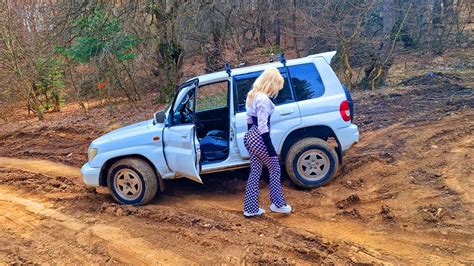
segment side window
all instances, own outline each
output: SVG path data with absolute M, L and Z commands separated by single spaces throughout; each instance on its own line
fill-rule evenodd
M 325 91 L 325 88 L 320 75 L 316 68 L 314 64 L 308 63 L 288 67 L 293 87 L 294 88 L 297 100 L 305 100 L 319 97 L 323 95 Z
M 246 75 L 241 75 L 243 76 L 236 76 L 235 79 L 235 83 L 237 92 L 237 96 L 238 104 L 237 112 L 246 112 L 245 101 L 248 93 L 251 89 L 254 82 L 258 76 L 259 75 L 255 75 L 252 77 L 242 77 Z
M 223 108 L 227 107 L 228 97 L 228 93 L 229 81 L 224 81 L 222 82 L 214 83 L 206 85 L 199 87 L 196 106 L 196 112 L 206 111 L 209 110 Z
M 173 125 L 179 125 L 192 123 L 193 119 L 194 105 L 195 104 L 194 97 L 195 93 L 195 89 L 190 89 L 182 98 L 179 102 L 176 102 L 174 107 L 173 110 Z
M 237 92 L 238 108 L 237 112 L 245 112 L 246 110 L 245 101 L 248 93 L 251 89 L 254 82 L 262 72 L 254 72 L 256 73 L 247 74 L 243 75 L 235 76 L 235 83 Z M 294 101 L 288 79 L 288 75 L 285 73 L 281 73 L 284 78 L 284 86 L 279 92 L 278 96 L 274 100 L 275 105 L 280 105 L 288 103 L 295 102 Z
M 283 88 L 279 91 L 278 95 L 274 100 L 275 105 L 280 105 L 289 103 L 294 102 L 293 96 L 292 95 L 291 88 L 289 82 L 288 76 L 286 73 L 282 73 L 282 75 L 284 79 L 284 83 Z

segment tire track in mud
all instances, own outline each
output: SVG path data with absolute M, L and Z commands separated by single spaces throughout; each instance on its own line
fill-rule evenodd
M 264 220 L 273 226 L 282 226 L 286 229 L 302 235 L 309 234 L 316 236 L 322 242 L 338 246 L 338 256 L 348 261 L 355 262 L 365 262 L 385 264 L 392 263 L 398 264 L 403 263 L 449 264 L 460 262 L 451 258 L 439 256 L 431 253 L 430 246 L 419 241 L 421 239 L 433 245 L 442 246 L 455 246 L 468 252 L 474 242 L 458 243 L 459 239 L 468 239 L 469 235 L 461 234 L 448 236 L 437 233 L 428 235 L 421 233 L 395 228 L 372 228 L 357 221 L 337 219 L 327 219 L 315 216 L 315 214 L 308 211 L 295 209 L 296 213 L 287 216 L 274 213 L 266 213 Z M 234 213 L 241 213 L 242 200 L 222 196 L 210 198 L 206 196 L 187 200 L 181 198 L 181 202 L 172 204 L 176 207 L 186 209 L 198 208 L 204 206 L 216 210 L 223 210 Z M 268 187 L 261 190 L 261 198 L 269 198 Z M 460 258 L 460 261 L 468 262 L 469 258 Z M 212 217 L 212 211 L 207 214 Z
M 37 173 L 39 173 L 50 176 L 65 176 L 74 181 L 78 184 L 82 185 L 80 170 L 75 167 L 65 165 L 60 163 L 56 163 L 51 161 L 35 159 L 19 159 L 7 157 L 0 157 L 0 167 L 11 169 L 15 169 Z
M 459 238 L 467 238 L 467 235 L 462 235 L 447 237 L 440 234 L 429 234 L 397 229 L 389 229 L 385 228 L 381 230 L 356 222 L 346 221 L 341 220 L 331 221 L 316 218 L 311 220 L 310 215 L 304 217 L 296 215 L 281 221 L 287 225 L 295 227 L 319 235 L 324 239 L 330 239 L 330 241 L 343 243 L 350 246 L 351 251 L 347 254 L 355 261 L 361 261 L 381 263 L 393 263 L 397 264 L 406 263 L 441 264 L 450 264 L 467 259 L 464 258 L 457 260 L 447 257 L 443 257 L 432 253 L 430 247 L 424 243 L 443 246 L 445 245 L 452 246 L 456 245 L 460 248 L 468 251 L 474 242 L 462 243 L 457 242 Z M 423 242 L 419 241 L 423 238 Z
M 94 258 L 98 255 L 95 251 L 90 254 L 86 251 L 82 252 L 73 247 L 68 250 L 63 248 L 62 252 L 69 254 L 67 261 L 88 262 L 88 255 L 93 258 L 89 262 L 109 262 L 149 264 L 158 262 L 169 264 L 188 264 L 190 261 L 164 249 L 155 248 L 149 243 L 142 239 L 131 236 L 126 229 L 103 224 L 95 218 L 89 223 L 85 223 L 54 208 L 53 203 L 40 201 L 25 193 L 19 194 L 10 187 L 0 186 L 0 217 L 10 221 L 10 223 L 17 221 L 28 220 L 28 224 L 14 224 L 11 228 L 18 227 L 29 234 L 42 236 L 36 238 L 45 244 L 54 243 L 54 247 L 58 246 L 56 242 L 62 243 L 59 246 L 69 246 L 70 244 L 61 239 L 64 234 L 71 235 L 71 239 L 65 239 L 74 245 L 85 246 L 92 244 L 103 249 L 106 256 L 100 259 Z M 19 170 L 52 177 L 60 175 L 65 176 L 76 185 L 83 186 L 80 173 L 78 168 L 44 160 L 19 159 L 0 157 L 0 168 Z M 51 232 L 59 237 L 45 241 Z M 60 234 L 54 233 L 55 229 L 63 233 Z M 47 195 L 47 198 L 55 196 Z M 35 242 L 35 238 L 29 240 Z
M 193 262 L 208 263 L 215 261 L 225 261 L 232 263 L 258 262 L 263 263 L 282 263 L 315 261 L 321 261 L 321 255 L 325 256 L 326 245 L 313 244 L 312 237 L 303 244 L 295 243 L 288 245 L 279 242 L 270 235 L 264 237 L 257 235 L 254 243 L 252 239 L 248 244 L 256 247 L 256 251 L 251 251 L 238 241 L 249 241 L 248 237 L 232 239 L 232 233 L 243 235 L 255 233 L 254 229 L 247 227 L 241 232 L 234 231 L 230 227 L 233 223 L 242 228 L 245 220 L 240 212 L 224 208 L 218 211 L 225 216 L 230 211 L 229 221 L 216 222 L 216 212 L 207 216 L 208 207 L 220 207 L 211 203 L 217 198 L 210 196 L 208 202 L 192 210 L 182 207 L 180 203 L 189 201 L 186 197 L 166 195 L 165 204 L 138 207 L 117 205 L 94 193 L 77 193 L 77 189 L 71 188 L 68 192 L 50 193 L 41 192 L 41 200 L 36 200 L 40 195 L 15 192 L 14 181 L 7 186 L 0 185 L 0 216 L 12 222 L 26 217 L 39 225 L 29 228 L 14 222 L 10 227 L 34 235 L 36 229 L 45 230 L 46 234 L 39 234 L 36 240 L 29 241 L 49 242 L 61 246 L 77 245 L 84 246 L 95 243 L 95 248 L 103 248 L 104 257 L 87 260 L 95 254 L 84 251 L 85 255 L 79 255 L 81 250 L 69 255 L 67 260 L 58 260 L 64 262 L 83 262 L 73 257 L 84 257 L 84 262 L 111 262 L 149 264 L 153 262 L 161 262 L 167 264 L 189 264 Z M 59 174 L 72 168 L 61 164 L 40 160 L 28 160 L 9 158 L 0 158 L 0 168 L 7 174 L 21 175 L 20 169 L 25 173 L 31 171 L 37 175 L 30 177 L 45 180 L 53 177 L 56 170 Z M 62 239 L 60 235 L 54 239 L 48 238 L 50 231 L 44 227 L 47 222 L 47 228 L 54 228 L 66 235 L 71 235 L 70 239 Z M 277 249 L 284 249 L 290 253 L 296 252 L 289 262 L 285 256 L 277 253 Z M 35 254 L 28 262 L 40 262 L 47 261 L 41 254 Z M 208 256 L 189 253 L 196 249 L 211 249 L 206 251 Z M 95 217 L 84 223 L 74 216 L 78 213 L 82 217 Z M 179 250 L 178 254 L 158 248 L 168 244 L 171 250 L 175 251 Z M 297 242 L 303 235 L 290 235 L 290 240 Z M 258 221 L 253 221 L 255 225 L 260 224 L 258 230 L 263 231 L 264 226 Z M 216 252 L 215 248 L 227 250 L 228 254 Z M 35 188 L 36 183 L 30 183 L 26 189 Z M 250 253 L 248 257 L 241 257 L 238 253 Z M 10 209 L 15 209 L 16 216 L 8 213 Z M 332 261 L 348 261 L 335 257 Z M 130 235 L 140 235 L 142 238 L 134 238 Z M 188 231 L 188 221 L 193 228 Z M 61 250 L 67 254 L 73 250 Z M 226 243 L 230 245 L 230 250 L 225 247 Z M 55 250 L 54 246 L 50 246 L 49 250 Z M 109 224 L 120 225 L 118 228 Z M 86 205 L 95 207 L 87 209 Z M 165 239 L 155 239 L 160 236 Z M 210 235 L 203 235 L 206 231 Z M 227 233 L 222 236 L 222 231 Z M 7 171 L 13 168 L 12 172 Z
M 110 261 L 110 257 L 104 249 L 98 247 L 86 250 L 93 245 L 82 245 L 75 240 L 82 228 L 76 228 L 74 224 L 68 225 L 72 228 L 67 228 L 61 223 L 67 221 L 60 217 L 56 217 L 63 219 L 59 223 L 51 218 L 51 213 L 47 213 L 45 205 L 40 207 L 38 203 L 27 200 L 21 197 L 18 203 L 19 197 L 2 188 L 0 190 L 0 218 L 1 224 L 0 237 L 4 242 L 0 250 L 0 254 L 6 254 L 6 259 L 1 261 L 12 263 L 45 263 L 52 260 L 73 263 L 97 263 Z M 94 249 L 95 256 L 91 256 L 88 252 Z
M 444 258 L 430 253 L 430 248 L 417 241 L 419 237 L 435 245 L 457 245 L 468 250 L 472 242 L 465 244 L 456 243 L 457 239 L 454 235 L 454 240 L 447 240 L 445 236 L 429 237 L 405 230 L 391 230 L 386 228 L 382 231 L 368 228 L 357 221 L 334 219 L 330 220 L 316 216 L 313 212 L 296 209 L 295 213 L 288 217 L 269 213 L 263 220 L 267 226 L 274 226 L 303 236 L 309 234 L 316 236 L 321 242 L 339 246 L 331 261 L 390 263 L 423 262 L 428 264 L 441 262 L 446 263 L 456 262 L 449 258 Z M 171 252 L 155 249 L 143 240 L 137 239 L 133 240 L 127 230 L 100 224 L 95 221 L 88 224 L 52 208 L 53 203 L 43 203 L 29 198 L 26 194 L 20 195 L 10 189 L 0 187 L 0 200 L 2 206 L 0 210 L 0 216 L 12 221 L 20 221 L 26 217 L 32 221 L 28 222 L 42 224 L 38 221 L 47 220 L 51 228 L 64 228 L 73 235 L 78 235 L 72 241 L 78 241 L 81 246 L 90 243 L 100 243 L 100 247 L 106 247 L 101 262 L 112 260 L 125 263 L 144 263 L 156 261 L 164 261 L 167 257 L 173 260 L 164 262 L 181 263 L 185 264 L 189 261 L 178 260 L 179 256 Z M 159 204 L 143 207 L 133 207 L 132 215 L 137 215 L 136 223 L 145 222 L 148 218 L 147 214 L 140 217 L 144 209 L 148 212 L 161 211 L 162 207 L 177 209 L 181 212 L 191 214 L 196 213 L 202 220 L 204 216 L 211 221 L 215 218 L 217 210 L 230 214 L 230 219 L 234 219 L 240 214 L 242 201 L 240 197 L 220 195 L 198 195 L 188 197 L 179 195 L 165 195 L 166 199 L 162 200 Z M 69 171 L 72 178 L 78 178 L 78 169 L 47 161 L 0 158 L 0 167 L 19 169 L 43 173 L 52 176 Z M 78 256 L 80 250 L 70 255 L 69 261 L 82 261 L 75 259 L 88 258 L 82 255 Z M 35 235 L 38 224 L 32 229 L 23 224 L 27 231 Z M 261 198 L 268 198 L 268 187 L 262 189 Z M 114 205 L 118 210 L 130 208 L 123 206 Z M 10 209 L 15 209 L 16 216 L 10 213 Z M 43 233 L 40 238 L 47 239 L 47 235 Z M 384 133 L 384 129 L 380 134 L 375 134 L 372 138 Z M 98 262 L 96 258 L 90 262 Z M 302 252 L 308 252 L 295 247 Z
M 41 242 L 40 246 L 46 246 L 48 253 L 42 258 L 46 263 L 50 259 L 58 260 L 54 252 L 62 254 L 62 262 L 81 263 L 97 263 L 112 262 L 142 264 L 162 263 L 169 264 L 190 264 L 189 260 L 180 257 L 170 251 L 154 248 L 142 238 L 133 237 L 124 229 L 102 224 L 97 221 L 86 223 L 52 208 L 52 204 L 42 202 L 32 198 L 25 194 L 18 194 L 6 188 L 0 187 L 0 217 L 3 221 L 2 226 L 10 229 L 10 237 L 13 233 L 19 238 L 27 238 L 30 243 Z M 83 247 L 94 246 L 98 248 L 103 248 L 102 255 L 94 250 L 88 250 Z

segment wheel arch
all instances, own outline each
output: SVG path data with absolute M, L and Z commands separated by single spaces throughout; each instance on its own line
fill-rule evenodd
M 107 187 L 107 171 L 108 173 L 110 167 L 116 162 L 122 159 L 129 158 L 133 158 L 140 159 L 146 162 L 151 166 L 155 173 L 158 179 L 159 188 L 161 192 L 164 190 L 165 186 L 164 182 L 160 174 L 157 170 L 153 163 L 146 157 L 140 154 L 130 154 L 128 155 L 124 155 L 108 159 L 104 164 L 101 170 L 99 178 L 99 185 L 105 187 Z
M 285 139 L 281 148 L 281 161 L 285 162 L 288 152 L 292 145 L 302 138 L 311 137 L 317 137 L 327 141 L 330 137 L 334 138 L 337 143 L 337 147 L 335 147 L 336 152 L 339 160 L 339 164 L 342 164 L 342 154 L 341 145 L 336 135 L 333 130 L 329 126 L 321 125 L 316 125 L 318 126 L 313 126 L 301 128 L 296 129 L 287 135 Z

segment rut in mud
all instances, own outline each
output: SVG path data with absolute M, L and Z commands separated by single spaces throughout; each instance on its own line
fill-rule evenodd
M 355 123 L 361 125 L 361 142 L 346 153 L 340 175 L 328 186 L 312 190 L 300 190 L 286 180 L 284 189 L 287 199 L 295 208 L 295 214 L 284 216 L 270 213 L 254 219 L 245 219 L 241 212 L 246 170 L 204 176 L 204 186 L 185 180 L 168 181 L 166 191 L 158 196 L 151 204 L 142 207 L 120 206 L 113 202 L 106 189 L 93 190 L 84 188 L 80 182 L 77 168 L 49 161 L 0 158 L 0 261 L 8 262 L 41 263 L 53 261 L 60 263 L 142 263 L 159 262 L 171 264 L 208 263 L 354 263 L 474 263 L 473 171 L 474 141 L 474 98 L 472 89 L 453 85 L 417 89 L 409 91 L 389 90 L 379 93 L 361 93 L 354 96 L 357 105 Z M 33 157 L 65 162 L 69 165 L 80 165 L 76 155 L 58 159 L 71 153 L 68 146 L 80 145 L 89 138 L 63 132 L 56 128 L 38 131 L 33 127 L 23 135 L 17 131 L 9 131 L 2 136 L 0 154 L 10 157 Z M 261 183 L 260 201 L 263 207 L 268 206 L 268 185 L 265 177 Z M 64 133 L 64 142 L 52 142 L 48 134 Z M 48 147 L 57 147 L 56 151 L 49 156 L 46 151 Z M 36 134 L 38 138 L 35 142 L 28 137 Z M 36 143 L 33 149 L 25 148 Z

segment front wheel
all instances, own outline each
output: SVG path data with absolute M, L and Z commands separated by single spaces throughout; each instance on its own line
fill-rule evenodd
M 144 160 L 137 158 L 125 158 L 116 162 L 109 168 L 107 182 L 109 189 L 114 200 L 121 204 L 132 205 L 144 205 L 153 199 L 157 193 L 158 185 L 157 177 L 152 167 Z
M 315 188 L 326 184 L 332 180 L 337 171 L 339 162 L 337 154 L 334 148 L 325 141 L 319 138 L 305 138 L 292 145 L 286 157 L 285 164 L 286 170 L 290 178 L 294 183 L 303 188 Z

